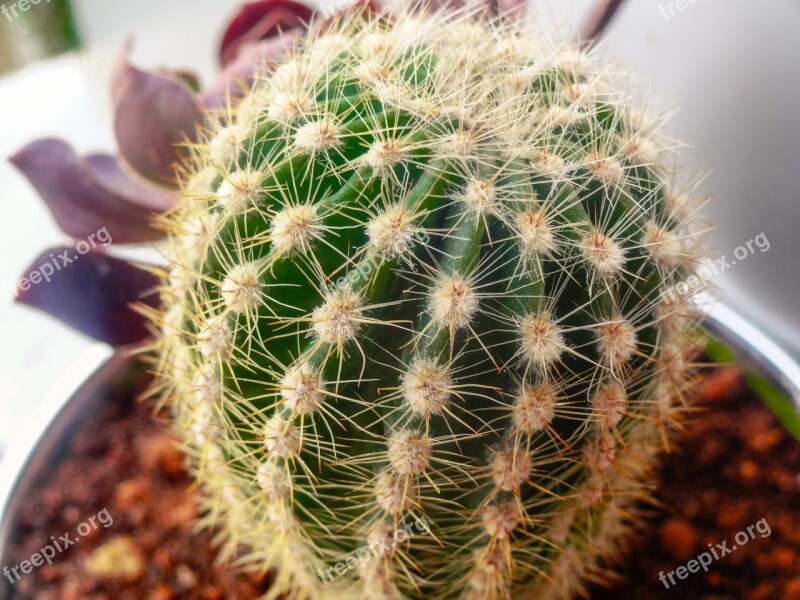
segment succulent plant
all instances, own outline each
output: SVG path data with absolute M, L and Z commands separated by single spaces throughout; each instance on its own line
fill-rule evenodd
M 219 50 L 222 70 L 212 83 L 201 90 L 198 78 L 189 72 L 164 69 L 148 72 L 129 64 L 129 47 L 124 48 L 111 73 L 111 91 L 117 152 L 79 155 L 69 142 L 55 138 L 34 139 L 9 159 L 38 191 L 61 230 L 77 243 L 104 228 L 115 244 L 137 244 L 163 239 L 164 232 L 153 228 L 153 216 L 170 209 L 178 199 L 176 168 L 188 143 L 196 140 L 197 126 L 203 123 L 207 111 L 216 110 L 241 96 L 249 88 L 256 70 L 273 63 L 302 31 L 313 11 L 306 6 L 289 0 L 260 0 L 242 5 L 226 27 Z M 146 316 L 131 309 L 131 305 L 157 306 L 156 276 L 104 251 L 92 250 L 71 268 L 59 271 L 46 286 L 18 286 L 16 302 L 44 311 L 85 334 L 117 347 L 138 344 L 153 334 Z M 25 271 L 32 273 L 72 248 L 64 245 L 45 249 Z
M 697 243 L 688 192 L 660 126 L 633 109 L 621 80 L 577 48 L 530 35 L 522 23 L 445 11 L 423 17 L 404 11 L 392 18 L 358 12 L 313 29 L 277 69 L 265 71 L 241 103 L 212 115 L 182 174 L 181 201 L 163 218 L 171 267 L 163 279 L 158 389 L 176 414 L 176 425 L 207 498 L 208 522 L 222 525 L 225 551 L 249 568 L 278 571 L 271 597 L 328 598 L 568 598 L 614 563 L 648 493 L 652 465 L 685 410 L 690 383 L 691 317 L 687 304 L 659 292 L 691 276 Z

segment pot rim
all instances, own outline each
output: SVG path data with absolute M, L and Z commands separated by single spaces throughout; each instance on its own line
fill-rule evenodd
M 99 396 L 109 381 L 119 374 L 130 361 L 130 356 L 115 352 L 108 345 L 98 343 L 91 346 L 60 376 L 45 397 L 41 404 L 22 424 L 14 441 L 10 444 L 6 453 L 0 460 L 0 561 L 4 560 L 11 526 L 20 504 L 42 468 L 53 458 L 53 451 L 77 421 L 92 398 Z
M 697 298 L 697 304 L 704 316 L 702 323 L 705 329 L 731 347 L 736 353 L 737 363 L 746 366 L 748 370 L 755 372 L 772 380 L 793 403 L 796 410 L 800 413 L 800 365 L 791 355 L 743 316 L 721 302 L 715 300 L 710 296 L 702 295 Z
M 84 410 L 101 400 L 106 387 L 130 366 L 135 356 L 127 352 L 116 352 L 104 344 L 96 344 L 79 358 L 53 387 L 42 404 L 22 429 L 23 435 L 14 443 L 0 463 L 0 569 L 6 557 L 10 532 L 20 504 L 40 472 L 53 458 L 54 452 L 66 437 L 72 426 L 78 423 Z M 703 295 L 696 301 L 702 317 L 702 325 L 710 332 L 731 346 L 737 353 L 737 361 L 748 368 L 771 379 L 789 396 L 800 413 L 800 365 L 789 354 L 743 317 L 725 305 Z

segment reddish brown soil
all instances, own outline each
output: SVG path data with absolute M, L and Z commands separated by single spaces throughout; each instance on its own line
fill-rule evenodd
M 56 557 L 52 566 L 38 567 L 10 587 L 13 599 L 85 600 L 255 599 L 267 589 L 268 581 L 215 566 L 210 532 L 196 532 L 193 523 L 198 511 L 182 457 L 148 405 L 139 404 L 124 394 L 87 419 L 59 465 L 41 483 L 22 511 L 12 565 L 30 557 L 53 536 L 75 531 L 77 525 L 107 507 L 114 525 L 99 528 Z M 760 400 L 748 392 L 736 370 L 722 367 L 705 379 L 700 406 L 711 412 L 695 418 L 679 448 L 663 462 L 657 496 L 665 508 L 654 512 L 612 590 L 593 589 L 592 599 L 800 599 L 800 444 L 786 432 Z M 734 536 L 764 518 L 772 533 L 765 538 L 755 529 L 755 538 L 709 566 L 709 571 L 692 574 L 665 590 L 658 573 L 670 573 L 716 543 L 735 545 Z M 111 567 L 106 575 L 92 575 L 103 557 Z
M 612 591 L 594 590 L 593 600 L 703 599 L 800 600 L 800 443 L 785 430 L 771 411 L 747 389 L 738 372 L 732 367 L 718 368 L 703 381 L 699 406 L 707 412 L 698 414 L 688 426 L 688 434 L 662 464 L 657 499 L 664 505 L 646 525 L 631 555 L 622 568 L 619 581 Z M 667 575 L 708 549 L 709 544 L 721 554 L 716 545 L 724 542 L 731 552 L 710 564 L 707 572 L 688 573 L 683 581 L 673 574 L 674 586 Z M 737 544 L 735 535 L 762 520 L 761 531 L 770 533 L 764 537 L 756 528 L 746 544 Z M 658 579 L 662 571 L 670 589 Z
M 158 600 L 187 599 L 208 600 L 235 599 L 248 600 L 259 597 L 267 589 L 268 581 L 214 565 L 215 556 L 209 531 L 196 531 L 194 522 L 198 514 L 190 479 L 184 470 L 184 460 L 162 422 L 152 415 L 152 405 L 136 402 L 130 393 L 121 392 L 114 402 L 109 402 L 83 422 L 73 441 L 65 458 L 40 484 L 22 510 L 12 565 L 29 558 L 53 537 L 68 533 L 74 539 L 77 526 L 106 508 L 114 521 L 108 528 L 101 526 L 55 557 L 51 566 L 44 564 L 11 585 L 3 578 L 12 599 L 59 600 Z M 108 562 L 112 571 L 104 576 L 91 575 Z M 121 556 L 113 555 L 115 545 Z

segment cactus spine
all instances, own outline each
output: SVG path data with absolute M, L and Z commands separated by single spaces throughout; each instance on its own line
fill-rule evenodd
M 570 597 L 614 561 L 648 491 L 650 467 L 685 407 L 689 312 L 685 304 L 658 293 L 690 275 L 696 246 L 688 195 L 681 190 L 668 140 L 633 110 L 619 83 L 585 54 L 531 36 L 522 25 L 446 13 L 421 18 L 404 12 L 394 18 L 354 15 L 315 30 L 280 67 L 266 72 L 242 103 L 210 122 L 206 143 L 197 145 L 183 180 L 183 201 L 163 222 L 171 233 L 160 338 L 160 383 L 207 499 L 207 521 L 222 526 L 224 551 L 252 569 L 277 569 L 271 597 L 374 599 Z

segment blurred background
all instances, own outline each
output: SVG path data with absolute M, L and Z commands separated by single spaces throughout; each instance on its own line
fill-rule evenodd
M 678 109 L 668 128 L 671 135 L 692 144 L 683 151 L 687 163 L 706 177 L 699 190 L 715 196 L 704 212 L 718 228 L 710 237 L 711 256 L 732 258 L 735 248 L 763 233 L 770 242 L 769 252 L 755 252 L 713 280 L 724 300 L 800 358 L 800 127 L 800 3 L 795 0 L 628 0 L 609 30 L 599 53 L 634 74 L 633 90 L 656 111 Z M 11 302 L 17 278 L 41 250 L 65 240 L 30 184 L 4 160 L 25 143 L 41 135 L 68 138 L 80 152 L 113 149 L 108 82 L 111 67 L 126 38 L 134 36 L 133 63 L 143 67 L 165 66 L 193 70 L 207 83 L 216 71 L 219 35 L 239 0 L 72 0 L 74 23 L 65 27 L 62 12 L 52 21 L 44 13 L 59 3 L 31 5 L 22 19 L 0 15 L 0 169 L 0 321 L 0 454 L 55 383 L 94 343 L 57 322 Z M 572 36 L 594 0 L 530 0 L 543 28 L 555 27 Z M 0 0 L 0 6 L 16 6 L 19 0 Z M 81 49 L 59 55 L 59 51 L 76 47 L 80 38 Z

